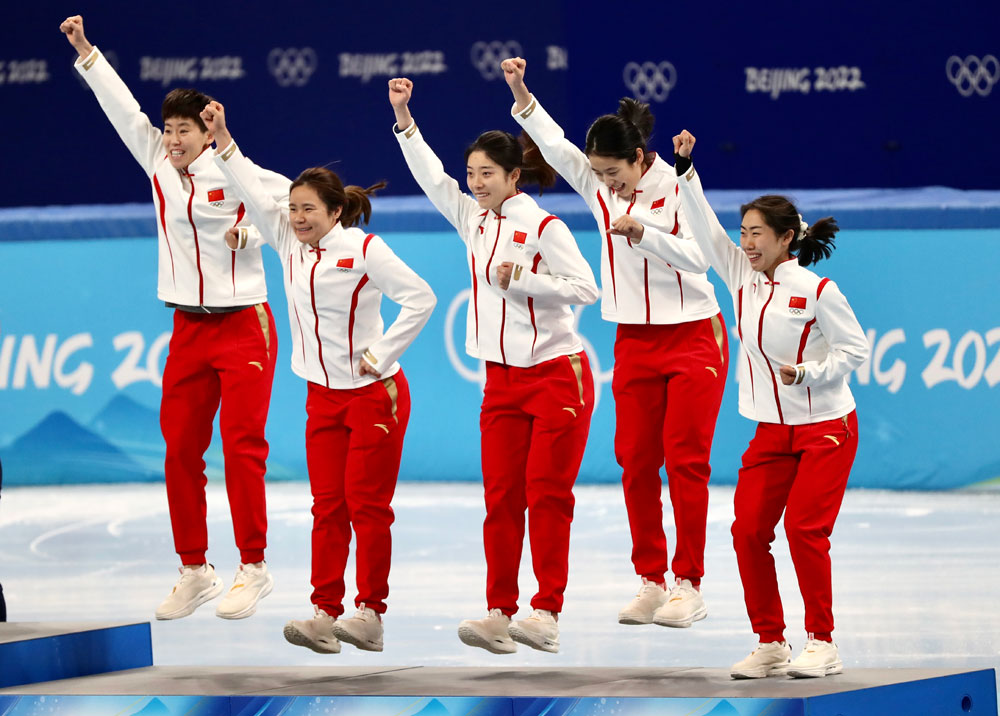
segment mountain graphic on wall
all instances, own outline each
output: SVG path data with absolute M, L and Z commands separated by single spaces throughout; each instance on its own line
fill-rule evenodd
M 151 471 L 158 476 L 162 476 L 165 453 L 165 447 L 160 428 L 158 410 L 141 404 L 122 393 L 117 393 L 90 422 L 87 427 L 121 450 L 145 469 Z
M 144 481 L 154 480 L 157 475 L 96 433 L 82 426 L 61 410 L 48 415 L 39 423 L 3 450 L 4 484 L 17 485 Z

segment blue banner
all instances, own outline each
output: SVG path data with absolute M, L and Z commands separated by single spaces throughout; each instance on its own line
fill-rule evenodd
M 698 166 L 717 188 L 793 186 L 803 188 L 946 185 L 961 188 L 995 188 L 1000 145 L 994 138 L 1000 107 L 1000 3 L 890 2 L 688 4 L 681 14 L 653 4 L 623 13 L 595 0 L 532 3 L 530 9 L 447 3 L 309 3 L 292 0 L 263 15 L 234 0 L 219 0 L 209 13 L 187 12 L 176 22 L 159 12 L 99 3 L 83 10 L 87 37 L 102 49 L 156 125 L 164 93 L 175 86 L 195 86 L 225 103 L 234 135 L 258 163 L 292 177 L 308 166 L 330 164 L 351 182 L 367 185 L 387 178 L 391 195 L 418 193 L 390 134 L 393 117 L 387 100 L 386 79 L 405 75 L 416 81 L 412 109 L 431 145 L 438 147 L 449 171 L 461 173 L 461 150 L 484 129 L 517 130 L 509 115 L 512 99 L 497 65 L 509 55 L 528 59 L 527 83 L 575 142 L 582 144 L 587 127 L 599 115 L 615 111 L 619 97 L 633 96 L 650 103 L 658 121 L 650 147 L 670 153 L 670 136 L 687 127 L 699 137 Z M 4 107 L 5 145 L 3 206 L 149 201 L 149 187 L 72 65 L 76 55 L 57 28 L 75 4 L 15 3 L 6 9 L 0 63 L 0 102 Z
M 163 445 L 158 422 L 160 383 L 171 327 L 171 312 L 155 299 L 155 238 L 134 238 L 0 242 L 0 452 L 9 484 L 162 479 Z M 851 485 L 864 487 L 949 488 L 996 480 L 1000 474 L 1000 387 L 1000 296 L 995 289 L 1000 256 L 1000 235 L 995 229 L 901 230 L 843 230 L 832 259 L 818 265 L 817 271 L 836 280 L 852 305 L 873 347 L 872 359 L 850 377 L 858 406 L 861 440 Z M 401 478 L 417 480 L 478 480 L 480 475 L 478 415 L 484 367 L 464 354 L 464 317 L 469 290 L 463 246 L 453 231 L 379 231 L 380 205 L 371 225 L 408 264 L 429 281 L 439 300 L 429 323 L 401 361 L 411 386 L 413 410 L 406 440 Z M 290 337 L 279 263 L 271 249 L 264 250 L 270 300 L 278 328 L 279 354 L 268 428 L 270 478 L 305 479 L 305 384 L 289 368 Z M 611 385 L 615 325 L 601 320 L 598 306 L 575 309 L 595 376 L 597 402 L 580 482 L 616 482 L 621 476 L 613 452 L 614 415 Z M 713 449 L 713 484 L 732 484 L 755 424 L 737 416 L 735 374 L 726 389 Z M 595 229 L 574 232 L 587 260 L 598 267 L 600 242 Z M 216 438 L 206 457 L 212 479 L 222 476 L 222 447 Z M 711 273 L 728 327 L 734 326 L 731 299 Z M 732 335 L 733 366 L 738 365 L 738 340 Z M 390 301 L 384 307 L 387 323 L 396 313 Z

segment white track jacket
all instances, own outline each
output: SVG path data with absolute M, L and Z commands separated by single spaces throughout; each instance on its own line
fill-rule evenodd
M 529 196 L 521 192 L 503 202 L 499 212 L 483 210 L 475 200 L 462 192 L 456 180 L 446 174 L 441 162 L 424 140 L 414 122 L 405 131 L 394 131 L 412 174 L 433 204 L 457 230 L 466 247 L 472 283 L 467 315 L 466 350 L 471 357 L 518 367 L 528 367 L 565 355 L 579 353 L 584 347 L 575 329 L 571 304 L 587 305 L 596 302 L 599 292 L 592 272 L 565 223 L 541 209 Z M 498 285 L 496 269 L 504 261 L 516 265 L 506 291 Z
M 298 240 L 288 218 L 288 210 L 266 191 L 253 164 L 232 143 L 214 158 L 219 169 L 246 205 L 250 218 L 281 257 L 293 345 L 292 369 L 300 377 L 328 388 L 347 389 L 362 387 L 378 379 L 357 373 L 362 357 L 386 379 L 399 370 L 398 358 L 407 349 L 428 320 L 437 300 L 427 283 L 394 254 L 381 238 L 355 227 L 345 228 L 338 222 L 314 249 Z M 384 334 L 380 308 L 383 293 L 402 307 L 395 321 Z M 253 250 L 247 241 L 241 239 L 241 252 Z
M 744 417 L 761 422 L 795 425 L 815 423 L 848 415 L 856 406 L 846 376 L 868 359 L 870 348 L 867 339 L 845 297 L 833 281 L 816 275 L 793 258 L 776 266 L 773 283 L 764 273 L 753 270 L 741 247 L 731 241 L 705 198 L 699 177 L 693 166 L 680 180 L 680 196 L 700 248 L 731 291 L 742 350 L 739 366 L 739 411 Z M 798 383 L 785 386 L 778 371 L 783 364 L 798 367 Z
M 96 47 L 88 57 L 77 61 L 75 67 L 94 92 L 104 112 L 129 150 L 151 180 L 158 235 L 158 298 L 166 302 L 183 305 L 222 307 L 252 305 L 267 300 L 265 280 L 259 249 L 236 253 L 229 250 L 224 239 L 226 230 L 235 225 L 248 226 L 244 207 L 212 160 L 211 150 L 206 150 L 182 173 L 172 167 L 163 148 L 161 130 L 153 126 L 127 87 Z M 287 196 L 291 181 L 282 175 L 253 166 L 254 170 L 271 196 L 281 199 Z
M 601 277 L 602 293 L 602 317 L 608 321 L 627 324 L 675 324 L 696 321 L 716 315 L 719 311 L 712 286 L 705 274 L 709 265 L 693 242 L 689 244 L 686 263 L 676 265 L 665 262 L 650 250 L 666 233 L 689 241 L 691 234 L 678 198 L 678 183 L 673 167 L 657 157 L 641 178 L 631 201 L 625 201 L 596 177 L 584 152 L 567 140 L 562 129 L 533 97 L 526 109 L 512 115 L 538 146 L 544 157 L 585 201 L 596 219 L 602 238 Z M 633 244 L 627 237 L 610 233 L 612 221 L 625 214 L 633 216 L 647 228 L 641 243 Z

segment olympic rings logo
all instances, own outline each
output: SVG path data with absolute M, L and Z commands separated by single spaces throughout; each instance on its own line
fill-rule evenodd
M 269 70 L 276 80 L 279 86 L 285 87 L 292 86 L 304 86 L 316 69 L 318 64 L 316 53 L 311 47 L 304 48 L 273 48 L 269 54 L 267 60 Z
M 946 76 L 962 96 L 969 97 L 975 92 L 984 97 L 990 94 L 994 85 L 1000 80 L 1000 63 L 994 55 L 986 55 L 980 60 L 977 56 L 970 55 L 963 59 L 957 56 L 950 56 L 946 63 Z
M 472 64 L 486 80 L 492 80 L 503 76 L 503 72 L 500 67 L 500 63 L 505 59 L 523 55 L 522 46 L 514 40 L 505 42 L 498 41 L 488 42 L 478 41 L 472 45 L 470 55 Z
M 648 62 L 639 63 L 633 62 L 626 64 L 623 73 L 624 84 L 636 99 L 645 102 L 652 100 L 663 103 L 676 83 L 677 75 L 675 68 L 670 62 L 665 61 L 660 63 Z

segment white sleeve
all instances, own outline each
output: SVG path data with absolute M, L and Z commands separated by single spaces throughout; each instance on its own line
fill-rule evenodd
M 100 51 L 95 47 L 87 57 L 78 59 L 74 66 L 93 91 L 100 105 L 116 131 L 137 162 L 142 166 L 148 176 L 152 176 L 159 161 L 165 155 L 161 130 L 153 126 L 127 87 Z
M 507 290 L 511 294 L 540 299 L 552 304 L 587 305 L 595 303 L 599 296 L 597 285 L 591 268 L 583 257 L 571 232 L 561 220 L 556 219 L 547 223 L 539 240 L 539 250 L 549 273 L 534 273 L 529 266 L 515 265 Z
M 245 217 L 243 221 L 239 222 L 236 226 L 239 230 L 237 247 L 234 251 L 249 249 L 256 249 L 267 243 L 264 237 L 258 229 L 254 225 L 249 223 L 249 218 Z
M 531 101 L 525 109 L 516 113 L 512 110 L 512 116 L 537 145 L 547 163 L 555 169 L 588 204 L 595 200 L 598 183 L 586 154 L 566 138 L 563 130 L 538 102 L 533 95 Z
M 838 380 L 857 368 L 869 357 L 870 347 L 865 334 L 846 299 L 834 281 L 827 281 L 817 301 L 816 308 L 816 320 L 818 328 L 830 347 L 830 353 L 821 361 L 807 361 L 796 366 L 803 369 L 804 373 L 799 384 L 807 387 L 825 384 Z
M 633 249 L 643 254 L 665 262 L 678 269 L 694 273 L 705 273 L 709 268 L 709 264 L 703 253 L 696 242 L 690 238 L 673 235 L 651 226 L 643 224 L 643 238 L 637 243 L 630 238 L 629 242 Z M 685 236 L 691 237 L 690 230 Z
M 721 277 L 731 292 L 736 292 L 746 279 L 752 274 L 753 270 L 742 249 L 730 240 L 704 195 L 699 176 L 693 165 L 679 180 L 681 202 L 694 239 L 709 263 Z
M 428 320 L 436 302 L 436 298 L 428 284 L 394 253 L 380 237 L 374 235 L 369 243 L 366 255 L 367 272 L 375 286 L 386 296 L 401 306 L 400 312 L 383 337 L 367 348 L 364 357 L 378 372 L 394 363 L 411 344 Z
M 295 240 L 287 216 L 287 207 L 282 205 L 265 188 L 258 175 L 260 169 L 242 154 L 234 139 L 221 153 L 215 154 L 214 160 L 245 206 L 250 221 L 260 230 L 257 238 L 248 231 L 247 244 L 243 245 L 243 236 L 241 232 L 239 248 L 253 248 L 251 241 L 268 243 L 278 250 L 284 252 L 283 245 Z
M 483 212 L 477 202 L 460 190 L 458 182 L 446 174 L 442 163 L 423 138 L 415 122 L 405 130 L 399 132 L 394 124 L 393 130 L 411 173 L 425 194 L 439 211 L 457 230 L 464 243 L 467 241 L 466 232 L 474 215 Z
M 270 195 L 273 199 L 287 208 L 288 201 L 292 180 L 279 173 L 263 168 L 249 160 L 248 161 L 253 168 L 265 192 Z

